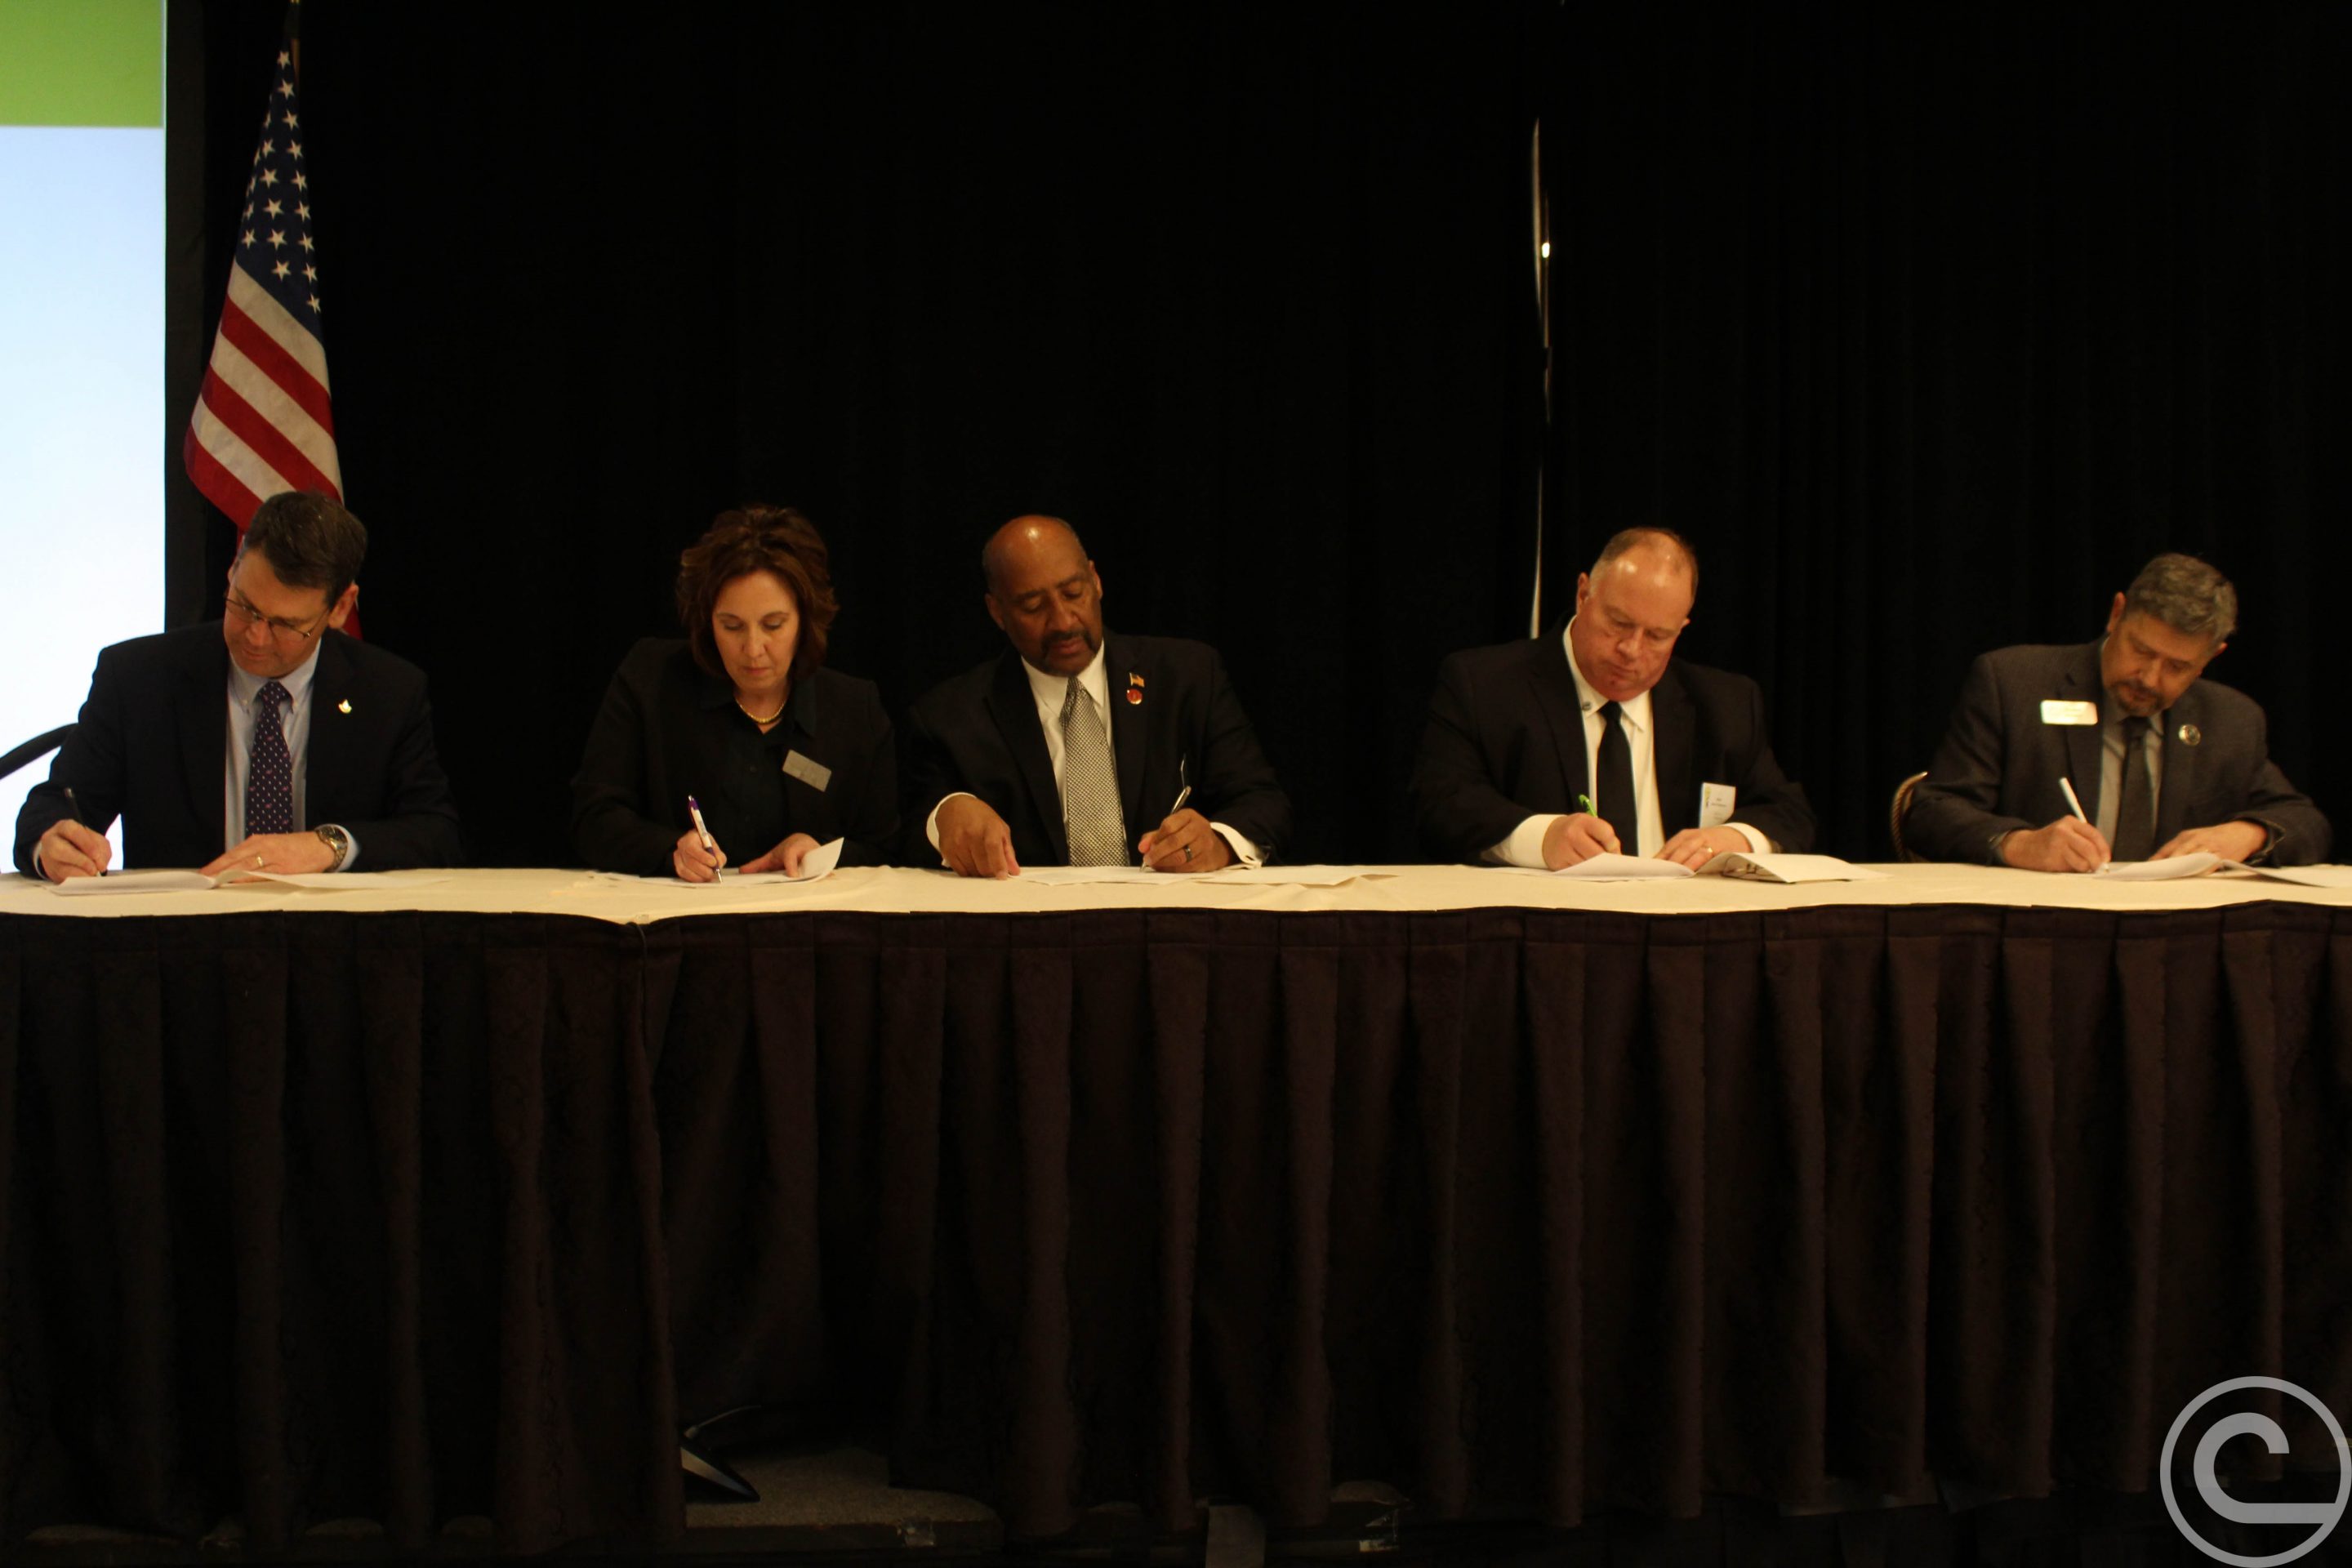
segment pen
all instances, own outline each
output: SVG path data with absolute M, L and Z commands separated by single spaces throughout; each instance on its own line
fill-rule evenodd
M 716 854 L 716 846 L 700 814 L 696 797 L 689 794 L 688 802 L 694 826 L 706 851 Z
M 1183 758 L 1180 757 L 1180 778 L 1181 787 L 1168 815 L 1172 816 L 1185 805 L 1191 792 L 1189 781 L 1186 777 L 1186 763 Z
M 2076 819 L 2084 822 L 2087 825 L 2089 820 L 2083 809 L 2069 778 L 2062 776 L 2059 782 L 2070 810 Z
M 78 798 L 73 788 L 68 785 L 63 791 L 77 824 L 86 827 L 88 823 L 79 807 Z
M 1589 795 L 1580 793 L 1577 798 L 1579 809 L 1583 813 L 1590 816 L 1598 816 Z

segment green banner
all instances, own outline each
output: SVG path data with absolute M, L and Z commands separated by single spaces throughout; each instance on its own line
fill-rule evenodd
M 161 128 L 163 124 L 163 0 L 0 0 L 0 125 Z

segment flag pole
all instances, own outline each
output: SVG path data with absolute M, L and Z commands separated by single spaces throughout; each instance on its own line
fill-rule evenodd
M 193 482 L 242 533 L 262 500 L 282 491 L 299 490 L 344 499 L 324 338 L 322 289 L 312 226 L 311 193 L 295 71 L 299 5 L 289 4 L 248 180 L 238 200 L 226 289 L 211 355 L 182 446 L 183 462 Z
M 1543 178 L 1541 121 L 1539 116 L 1534 122 L 1530 153 L 1532 246 L 1542 360 L 1543 424 L 1537 461 L 1535 550 L 1528 636 L 1540 637 L 1543 627 L 1543 573 L 1546 509 L 1546 485 L 1553 425 L 1553 378 L 1549 283 L 1551 251 L 1549 204 Z

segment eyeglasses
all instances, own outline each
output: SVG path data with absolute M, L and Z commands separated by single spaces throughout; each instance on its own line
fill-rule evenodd
M 258 624 L 267 626 L 273 637 L 279 640 L 301 643 L 314 638 L 331 612 L 323 613 L 308 626 L 283 618 L 266 616 L 233 592 L 226 596 L 226 608 L 230 616 L 246 626 Z

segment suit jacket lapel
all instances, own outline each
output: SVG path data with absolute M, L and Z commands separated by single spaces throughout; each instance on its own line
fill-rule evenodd
M 226 847 L 226 826 L 228 658 L 226 644 L 218 638 L 184 671 L 183 691 L 176 705 L 188 808 L 204 843 L 211 846 L 206 861 Z
M 1164 760 L 1150 757 L 1150 749 L 1162 726 L 1152 721 L 1160 704 L 1175 700 L 1164 681 L 1156 691 L 1150 684 L 1159 672 L 1138 661 L 1135 648 L 1119 637 L 1105 637 L 1105 668 L 1110 730 L 1128 844 L 1131 847 L 1144 833 L 1156 828 L 1167 813 L 1165 801 L 1156 807 L 1144 797 L 1145 780 L 1155 773 L 1146 763 L 1159 762 L 1158 773 L 1168 773 Z M 1130 704 L 1126 694 L 1130 689 L 1141 692 L 1141 701 Z M 1131 688 L 1129 675 L 1141 675 L 1146 685 Z
M 345 786 L 352 772 L 352 721 L 359 706 L 353 700 L 353 668 L 341 633 L 323 631 L 310 696 L 310 719 L 304 766 L 305 821 L 310 825 L 339 820 L 341 816 L 364 817 L 373 814 L 362 803 L 351 802 Z
M 1018 770 L 1041 827 L 1054 851 L 1054 864 L 1067 864 L 1068 851 L 1061 802 L 1034 699 L 1020 657 L 1009 650 L 1002 658 L 987 701 L 992 719 Z
M 1696 717 L 1672 664 L 1651 691 L 1651 715 L 1654 727 L 1654 781 L 1659 798 L 1662 829 L 1666 839 L 1696 825 L 1698 780 L 1693 775 Z
M 2202 758 L 2202 746 L 2188 746 L 2179 739 L 2183 726 L 2200 726 L 2200 741 L 2203 709 L 2200 686 L 2193 683 L 2158 721 L 2166 726 L 2160 746 L 2161 780 L 2158 790 L 2154 847 L 2159 848 L 2176 836 L 2194 825 L 2186 818 L 2199 796 Z
M 2060 726 L 2067 773 L 2085 813 L 2095 825 L 2103 811 L 2104 736 L 2110 701 L 2100 679 L 2097 643 L 2089 646 L 2063 682 L 2063 700 L 2091 702 L 2097 708 L 2100 722 L 2094 725 Z
M 1574 678 L 1568 662 L 1562 633 L 1554 632 L 1538 653 L 1538 675 L 1533 684 L 1552 738 L 1564 786 L 1564 811 L 1577 811 L 1576 797 L 1589 791 L 1584 719 Z

